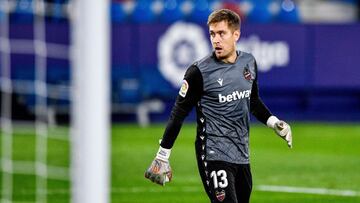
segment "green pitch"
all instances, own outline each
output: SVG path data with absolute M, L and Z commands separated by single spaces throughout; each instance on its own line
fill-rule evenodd
M 251 129 L 251 159 L 254 187 L 251 199 L 251 203 L 321 203 L 351 203 L 360 202 L 360 124 L 326 124 L 292 123 L 294 149 L 288 149 L 285 142 L 279 138 L 269 129 L 262 125 L 253 125 Z M 159 124 L 146 128 L 141 128 L 135 125 L 114 125 L 112 129 L 111 198 L 113 203 L 143 203 L 147 202 L 160 203 L 207 203 L 208 199 L 203 190 L 197 169 L 194 150 L 195 125 L 188 124 L 184 125 L 174 146 L 170 160 L 174 175 L 172 182 L 163 187 L 154 184 L 144 178 L 144 172 L 151 162 L 158 148 L 158 141 L 163 132 L 164 124 Z M 35 201 L 35 177 L 31 175 L 13 175 L 14 182 L 13 193 L 14 202 L 26 201 L 31 202 Z M 13 154 L 13 159 L 22 160 L 34 160 L 34 135 L 24 132 L 14 135 Z M 69 164 L 68 142 L 54 139 L 48 139 L 48 151 L 47 162 L 52 165 L 65 166 Z M 53 180 L 47 180 L 48 202 L 69 202 L 69 181 Z M 285 192 L 281 190 L 271 191 L 264 189 L 264 186 L 282 186 L 309 189 L 304 192 L 293 193 Z M 332 195 L 326 191 L 322 194 L 306 194 L 320 191 L 313 188 L 324 188 L 338 191 L 351 190 L 350 196 Z M 4 173 L 1 173 L 0 180 L 1 184 Z

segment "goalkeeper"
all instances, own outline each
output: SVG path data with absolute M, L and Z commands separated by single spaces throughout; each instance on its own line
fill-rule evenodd
M 171 180 L 172 173 L 169 162 L 170 153 L 185 118 L 195 105 L 197 114 L 197 134 L 195 144 L 198 168 L 206 192 L 212 202 L 244 203 L 249 201 L 252 188 L 252 179 L 249 160 L 249 132 L 250 112 L 254 115 L 258 120 L 274 130 L 279 136 L 285 140 L 288 146 L 292 148 L 292 137 L 290 126 L 285 122 L 272 115 L 259 97 L 257 75 L 257 66 L 254 57 L 250 54 L 236 50 L 236 43 L 240 37 L 240 17 L 235 13 L 226 9 L 221 9 L 213 12 L 208 19 L 208 24 L 213 53 L 191 65 L 186 71 L 182 85 L 173 108 L 157 154 L 149 169 L 145 173 L 145 177 L 158 184 L 163 185 Z

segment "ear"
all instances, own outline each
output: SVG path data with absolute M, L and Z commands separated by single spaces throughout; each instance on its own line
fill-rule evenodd
M 241 34 L 240 30 L 235 30 L 233 34 L 235 38 L 236 41 L 238 41 L 240 37 Z

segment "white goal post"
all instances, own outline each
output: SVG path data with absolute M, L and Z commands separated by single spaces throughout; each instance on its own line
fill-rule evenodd
M 72 110 L 72 150 L 72 202 L 79 203 L 105 203 L 109 202 L 110 174 L 110 147 L 109 143 L 110 133 L 109 127 L 110 123 L 110 96 L 109 91 L 110 77 L 110 65 L 109 58 L 110 56 L 109 43 L 110 38 L 109 0 L 74 0 L 74 5 L 72 26 L 73 36 L 73 62 L 72 66 L 73 70 L 72 99 L 73 103 Z

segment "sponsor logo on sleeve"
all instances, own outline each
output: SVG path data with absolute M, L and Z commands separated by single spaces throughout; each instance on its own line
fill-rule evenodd
M 179 94 L 180 96 L 185 97 L 187 93 L 189 86 L 187 81 L 185 80 L 184 79 L 180 89 Z

